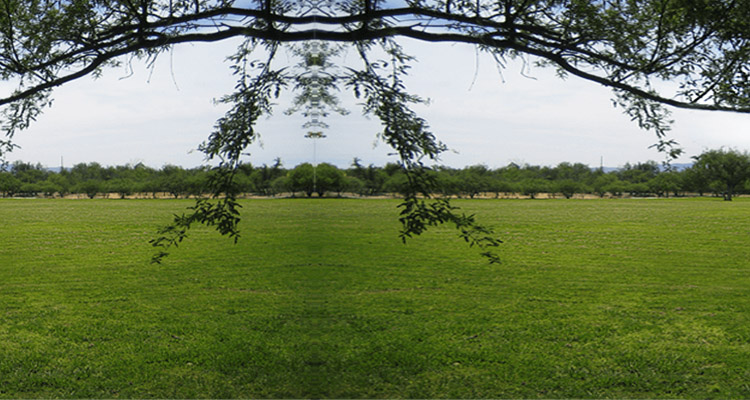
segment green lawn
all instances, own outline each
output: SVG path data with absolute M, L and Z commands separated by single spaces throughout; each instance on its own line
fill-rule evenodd
M 534 398 L 746 398 L 750 395 L 750 200 L 727 202 L 715 199 L 640 200 L 480 200 L 455 202 L 497 228 L 505 242 L 500 249 L 502 265 L 491 265 L 457 239 L 451 228 L 439 228 L 402 246 L 398 238 L 397 200 L 245 200 L 241 239 L 238 245 L 206 229 L 199 229 L 161 265 L 149 264 L 156 228 L 193 202 L 169 200 L 2 200 L 0 208 L 0 398 L 26 398 L 367 397 L 456 398 L 511 397 Z

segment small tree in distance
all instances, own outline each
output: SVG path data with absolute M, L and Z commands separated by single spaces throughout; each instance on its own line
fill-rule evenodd
M 570 199 L 577 193 L 582 193 L 583 189 L 581 184 L 571 179 L 564 179 L 556 183 L 556 191 L 562 194 L 566 199 Z

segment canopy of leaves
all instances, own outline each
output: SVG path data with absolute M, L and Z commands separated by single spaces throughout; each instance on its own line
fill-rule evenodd
M 4 96 L 3 104 L 46 95 L 49 89 L 88 74 L 99 73 L 102 67 L 122 62 L 122 56 L 152 57 L 176 44 L 197 41 L 211 42 L 239 36 L 275 47 L 279 43 L 318 40 L 355 44 L 363 49 L 392 38 L 405 37 L 434 42 L 441 41 L 470 43 L 502 60 L 508 56 L 530 55 L 567 73 L 607 85 L 621 92 L 681 107 L 750 111 L 749 62 L 750 1 L 742 0 L 655 0 L 633 1 L 609 0 L 335 0 L 116 0 L 4 0 L 0 12 L 0 40 L 3 50 L 0 60 L 0 78 L 19 82 L 18 90 Z M 662 79 L 678 84 L 672 96 L 659 91 Z

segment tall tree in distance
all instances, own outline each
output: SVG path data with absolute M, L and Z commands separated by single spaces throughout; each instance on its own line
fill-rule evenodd
M 200 199 L 188 214 L 178 217 L 154 244 L 165 247 L 180 242 L 193 222 L 214 225 L 221 233 L 236 237 L 239 218 L 232 182 L 245 148 L 256 139 L 255 121 L 273 110 L 273 100 L 282 90 L 295 90 L 305 103 L 304 71 L 289 67 L 286 57 L 277 57 L 286 45 L 302 42 L 299 51 L 286 53 L 297 59 L 292 65 L 320 66 L 307 43 L 337 43 L 359 54 L 360 66 L 340 68 L 328 80 L 315 83 L 350 90 L 362 100 L 364 112 L 381 120 L 380 138 L 393 147 L 409 183 L 401 209 L 402 238 L 421 233 L 430 225 L 454 222 L 465 240 L 482 247 L 494 247 L 500 242 L 470 216 L 461 214 L 444 199 L 429 199 L 434 183 L 423 161 L 438 158 L 445 148 L 411 107 L 424 100 L 408 91 L 403 82 L 413 59 L 401 49 L 399 38 L 409 38 L 427 42 L 467 43 L 495 58 L 501 67 L 507 59 L 520 57 L 557 70 L 561 76 L 573 76 L 612 88 L 614 101 L 642 128 L 656 132 L 658 149 L 674 159 L 681 151 L 668 136 L 670 122 L 669 107 L 749 113 L 750 105 L 750 0 L 718 1 L 669 0 L 620 1 L 540 0 L 244 0 L 142 0 L 136 1 L 82 0 L 5 0 L 0 8 L 0 79 L 15 85 L 15 89 L 1 95 L 3 138 L 0 147 L 6 151 L 13 149 L 12 136 L 29 126 L 51 102 L 54 88 L 82 77 L 100 74 L 132 57 L 151 60 L 178 44 L 197 42 L 215 42 L 239 36 L 245 39 L 230 59 L 237 84 L 234 91 L 220 100 L 231 107 L 200 148 L 208 158 L 220 160 L 219 172 L 212 177 L 214 200 Z M 493 252 L 484 252 L 495 262 Z

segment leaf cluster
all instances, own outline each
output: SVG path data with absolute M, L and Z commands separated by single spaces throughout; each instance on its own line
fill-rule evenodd
M 160 249 L 152 257 L 152 263 L 160 263 L 169 254 L 166 250 L 172 247 L 177 247 L 187 236 L 188 231 L 195 223 L 215 227 L 220 234 L 230 237 L 236 242 L 239 238 L 238 224 L 240 220 L 239 208 L 242 208 L 232 196 L 214 201 L 206 199 L 197 199 L 195 205 L 189 208 L 191 213 L 175 214 L 172 223 L 159 229 L 156 233 L 160 236 L 150 241 L 151 245 Z

